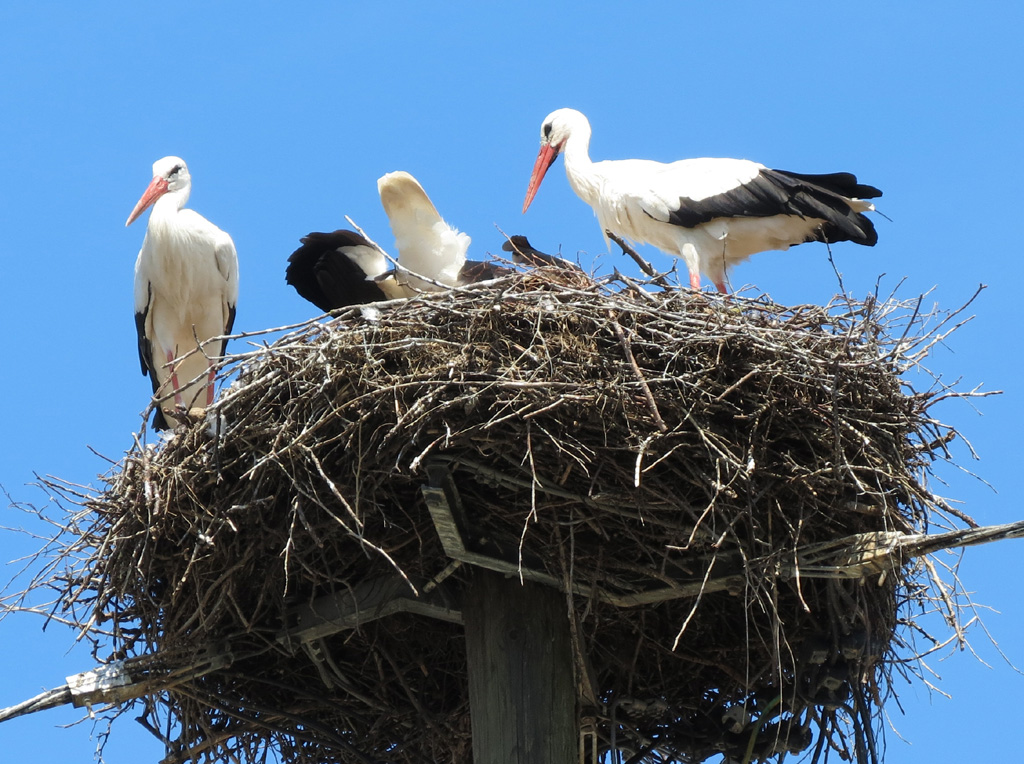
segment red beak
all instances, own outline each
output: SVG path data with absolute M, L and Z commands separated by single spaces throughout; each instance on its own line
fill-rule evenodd
M 560 146 L 556 147 L 549 144 L 542 144 L 533 169 L 522 211 L 524 214 L 532 202 L 546 173 L 558 155 Z
M 154 177 L 131 213 L 125 225 L 128 226 L 156 201 L 162 195 L 168 191 L 168 183 L 166 179 L 158 177 Z

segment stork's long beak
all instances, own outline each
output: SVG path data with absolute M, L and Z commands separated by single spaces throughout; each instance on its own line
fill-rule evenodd
M 126 222 L 126 228 L 168 190 L 168 181 L 160 177 L 154 177 L 134 208 Z
M 544 142 L 541 147 L 534 165 L 522 211 L 524 214 L 532 202 L 537 192 L 546 173 L 558 155 L 560 146 L 556 147 Z

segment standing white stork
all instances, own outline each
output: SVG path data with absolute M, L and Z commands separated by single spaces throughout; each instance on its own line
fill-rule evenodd
M 170 155 L 154 163 L 152 180 L 126 221 L 127 227 L 149 207 L 153 207 L 135 269 L 135 314 L 142 373 L 150 375 L 155 399 L 173 395 L 157 407 L 153 423 L 154 429 L 165 429 L 177 423 L 179 412 L 211 405 L 214 397 L 213 358 L 224 355 L 227 340 L 210 347 L 209 339 L 230 333 L 235 317 L 238 288 L 238 265 L 235 247 L 229 235 L 192 210 L 183 209 L 190 195 L 191 177 L 184 160 Z
M 727 268 L 762 250 L 782 250 L 807 241 L 837 242 L 846 240 L 871 247 L 878 240 L 873 224 L 863 213 L 875 209 L 873 204 L 862 200 L 881 196 L 879 189 L 859 183 L 851 173 L 813 175 L 774 170 L 753 161 L 723 158 L 685 159 L 668 164 L 642 159 L 592 162 L 588 155 L 591 127 L 586 117 L 576 109 L 558 109 L 546 117 L 541 127 L 541 147 L 532 172 L 522 212 L 528 209 L 548 169 L 560 153 L 564 154 L 567 178 L 575 193 L 593 208 L 603 232 L 609 231 L 628 240 L 650 244 L 670 254 L 681 256 L 686 264 L 692 289 L 700 289 L 700 274 L 705 273 L 722 293 L 726 293 L 725 279 Z
M 408 298 L 425 291 L 434 291 L 498 277 L 511 271 L 489 262 L 471 261 L 465 258 L 471 239 L 444 221 L 418 181 L 406 171 L 387 173 L 378 180 L 379 195 L 396 241 L 398 267 L 391 269 L 384 255 L 360 234 L 345 229 L 330 233 L 312 233 L 301 240 L 303 245 L 289 256 L 286 280 L 303 297 L 325 311 L 378 300 Z

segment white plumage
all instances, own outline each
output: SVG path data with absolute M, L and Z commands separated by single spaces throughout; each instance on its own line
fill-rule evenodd
M 444 221 L 418 181 L 406 171 L 387 173 L 378 180 L 378 193 L 395 238 L 399 267 L 396 277 L 399 283 L 415 291 L 434 291 L 458 284 L 471 239 Z M 417 274 L 429 280 L 417 278 L 411 274 Z
M 170 156 L 153 163 L 153 178 L 125 224 L 130 225 L 146 208 L 153 207 L 135 269 L 135 308 L 139 354 L 143 373 L 151 376 L 155 398 L 171 397 L 161 403 L 154 417 L 154 428 L 164 429 L 177 423 L 181 409 L 204 408 L 213 402 L 213 359 L 224 355 L 226 340 L 211 345 L 209 339 L 230 333 L 234 320 L 238 289 L 238 265 L 235 247 L 229 235 L 192 210 L 184 209 L 192 186 L 187 166 L 181 158 Z
M 805 241 L 850 241 L 871 246 L 878 239 L 871 221 L 861 213 L 875 208 L 863 199 L 882 195 L 878 189 L 858 183 L 851 173 L 809 175 L 771 169 L 750 160 L 715 158 L 686 159 L 668 164 L 640 159 L 592 162 L 588 155 L 591 127 L 585 115 L 573 109 L 560 109 L 547 116 L 542 124 L 540 148 L 522 210 L 526 213 L 548 169 L 560 153 L 564 155 L 567 178 L 575 193 L 593 208 L 603 232 L 609 231 L 630 241 L 650 244 L 670 254 L 682 257 L 689 272 L 691 287 L 700 289 L 700 273 L 706 274 L 724 293 L 726 269 L 755 253 L 767 250 L 783 250 Z

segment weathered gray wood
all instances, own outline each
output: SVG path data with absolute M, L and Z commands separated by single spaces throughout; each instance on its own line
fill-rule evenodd
M 291 625 L 280 633 L 277 640 L 283 643 L 296 642 L 307 643 L 400 612 L 407 612 L 461 624 L 461 616 L 457 608 L 447 601 L 442 589 L 435 588 L 427 592 L 423 582 L 413 582 L 397 574 L 366 580 L 347 590 L 323 596 L 294 610 L 291 615 Z M 414 583 L 419 583 L 414 592 Z
M 548 587 L 479 568 L 473 571 L 463 610 L 465 627 L 473 742 L 474 764 L 571 764 L 577 761 L 577 692 L 571 647 L 569 622 L 564 595 Z

